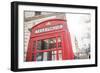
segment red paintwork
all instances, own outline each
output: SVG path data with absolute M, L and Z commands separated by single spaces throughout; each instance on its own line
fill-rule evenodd
M 38 52 L 36 48 L 33 49 L 35 50 L 31 49 L 35 46 L 33 46 L 33 41 L 41 39 L 45 39 L 55 37 L 57 41 L 57 39 L 59 35 L 62 39 L 62 43 L 61 41 L 62 45 L 62 49 L 61 47 L 60 50 L 62 50 L 62 60 L 74 59 L 74 54 L 72 48 L 71 40 L 69 31 L 68 30 L 66 20 L 58 19 L 49 19 L 51 20 L 47 20 L 40 23 L 33 27 L 32 28 L 32 29 L 29 42 L 28 45 L 27 53 L 26 57 L 26 61 L 32 61 L 32 53 L 34 56 L 34 61 L 36 61 L 36 53 L 39 52 L 43 52 L 50 51 L 50 49 L 46 50 L 39 50 Z M 42 28 L 46 28 L 44 27 L 59 25 L 57 24 L 62 24 L 63 26 L 63 28 L 61 29 L 56 30 L 52 31 L 45 32 L 41 33 L 35 33 L 35 30 Z M 51 50 L 57 50 L 57 54 L 59 49 L 58 50 L 57 47 L 54 49 Z M 57 59 L 58 61 L 59 59 L 58 54 L 56 55 Z M 49 21 L 51 25 L 46 25 Z M 58 46 L 57 42 L 56 45 L 57 46 Z

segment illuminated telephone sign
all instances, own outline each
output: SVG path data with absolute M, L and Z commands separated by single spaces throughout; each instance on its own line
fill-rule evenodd
M 71 41 L 70 34 L 67 27 L 67 22 L 66 20 L 58 19 L 49 19 L 51 20 L 47 20 L 40 23 L 35 26 L 32 27 L 32 31 L 30 33 L 32 34 L 28 37 L 30 37 L 27 49 L 26 60 L 27 61 L 47 61 L 51 60 L 49 61 L 56 60 L 63 60 L 74 59 L 74 55 L 73 53 Z
M 51 31 L 63 28 L 63 25 L 59 24 L 60 25 L 53 26 L 49 27 L 51 26 L 48 27 L 35 30 L 35 33 L 39 33 Z

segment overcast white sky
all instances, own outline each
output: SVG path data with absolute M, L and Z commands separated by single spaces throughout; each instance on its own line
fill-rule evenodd
M 80 49 L 82 49 L 82 48 L 85 42 L 85 44 L 87 44 L 91 42 L 88 40 L 84 41 L 83 43 L 82 38 L 83 36 L 84 38 L 86 34 L 91 32 L 90 31 L 90 30 L 87 29 L 90 28 L 90 22 L 87 23 L 85 22 L 90 20 L 90 15 L 88 14 L 66 14 L 67 23 L 69 31 L 71 35 L 72 44 L 74 52 L 75 50 L 76 52 L 75 43 L 75 36 L 77 38 Z

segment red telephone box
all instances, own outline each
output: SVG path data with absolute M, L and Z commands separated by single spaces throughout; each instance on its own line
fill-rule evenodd
M 56 60 L 63 60 L 74 59 L 74 54 L 72 48 L 71 40 L 70 38 L 70 34 L 68 30 L 66 20 L 58 19 L 50 19 L 45 21 L 44 21 L 40 23 L 33 27 L 32 27 L 31 31 L 30 40 L 29 40 L 27 52 L 26 57 L 26 61 L 41 61 Z

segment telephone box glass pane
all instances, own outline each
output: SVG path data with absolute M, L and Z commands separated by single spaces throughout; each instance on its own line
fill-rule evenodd
M 57 55 L 57 51 L 51 51 L 47 52 L 38 52 L 36 57 L 36 61 L 44 61 L 57 60 L 57 56 L 56 58 Z M 58 52 L 59 60 L 62 60 L 62 50 L 58 50 Z
M 61 41 L 62 43 L 61 37 L 58 37 L 58 48 L 59 48 L 63 47 L 61 45 Z
M 52 60 L 56 60 L 56 51 L 52 51 Z
M 39 61 L 43 61 L 43 53 L 37 53 L 36 60 Z
M 49 38 L 51 39 L 47 39 L 39 40 L 37 42 L 37 49 L 39 50 L 43 50 L 56 48 L 56 38 Z
M 51 50 L 50 52 L 41 52 L 37 53 L 37 55 L 36 60 L 39 61 L 47 61 L 52 60 L 51 56 L 52 54 Z
M 57 48 L 56 47 L 56 38 L 53 38 L 49 39 L 49 49 Z
M 44 40 L 38 40 L 37 43 L 37 49 L 40 50 L 44 50 L 49 48 L 49 46 L 48 39 Z
M 62 50 L 59 50 L 58 52 L 59 60 L 62 60 Z

